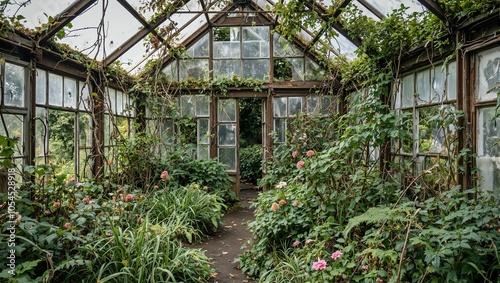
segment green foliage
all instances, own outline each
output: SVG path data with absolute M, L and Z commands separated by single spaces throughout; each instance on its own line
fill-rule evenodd
M 241 180 L 249 182 L 256 184 L 262 176 L 262 147 L 259 143 L 251 146 L 243 148 L 240 148 L 240 176 Z
M 0 166 L 3 168 L 12 168 L 16 166 L 13 162 L 12 158 L 15 152 L 14 147 L 18 139 L 16 138 L 11 138 L 1 135 L 0 136 Z

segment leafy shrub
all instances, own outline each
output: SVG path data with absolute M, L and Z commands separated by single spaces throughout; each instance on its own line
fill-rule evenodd
M 172 237 L 181 237 L 189 242 L 198 241 L 202 239 L 204 235 L 218 231 L 223 211 L 226 207 L 222 202 L 222 199 L 215 194 L 208 193 L 194 183 L 189 186 L 164 190 L 155 195 L 151 206 L 148 210 L 151 214 L 156 223 L 167 223 Z
M 240 148 L 240 178 L 244 181 L 251 182 L 249 183 L 257 184 L 257 182 L 262 176 L 262 146 L 258 144 L 243 148 Z

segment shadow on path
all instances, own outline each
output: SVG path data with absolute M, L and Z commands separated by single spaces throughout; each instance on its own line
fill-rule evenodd
M 222 219 L 224 227 L 223 232 L 207 239 L 203 242 L 192 247 L 199 248 L 206 251 L 206 255 L 211 259 L 212 266 L 216 271 L 213 282 L 216 283 L 250 283 L 254 282 L 243 274 L 239 268 L 239 264 L 234 262 L 245 250 L 241 247 L 252 236 L 251 232 L 247 230 L 247 224 L 255 219 L 253 212 L 253 208 L 250 208 L 252 201 L 258 197 L 259 191 L 252 185 L 242 183 L 240 187 L 240 205 L 227 213 Z

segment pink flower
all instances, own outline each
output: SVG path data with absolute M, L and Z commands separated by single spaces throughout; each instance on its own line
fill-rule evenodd
M 314 241 L 315 240 L 309 239 L 307 239 L 306 242 L 306 244 L 308 244 Z
M 74 183 L 75 181 L 74 177 L 73 179 L 72 177 L 69 181 L 69 183 Z
M 380 283 L 384 281 L 379 277 L 377 277 L 376 279 L 377 280 L 375 281 Z
M 87 204 L 88 202 L 89 204 L 89 200 L 90 201 L 88 197 L 86 197 L 82 199 L 82 202 Z
M 298 154 L 298 151 L 293 151 L 292 154 L 292 158 L 296 158 Z
M 95 201 L 90 200 L 89 203 L 90 204 L 95 204 Z
M 127 194 L 125 198 L 125 201 L 128 202 L 129 202 L 133 200 L 133 196 L 131 194 Z
M 293 243 L 293 247 L 296 247 L 300 245 L 300 241 L 296 240 L 298 241 L 296 241 Z
M 110 232 L 106 232 L 106 236 L 109 237 L 112 235 Z
M 318 261 L 314 262 L 312 268 L 315 270 L 321 270 L 325 268 L 326 268 L 326 261 L 321 259 L 318 259 Z
M 301 161 L 298 161 L 296 166 L 297 166 L 298 169 L 301 169 L 304 165 L 304 161 L 300 160 Z
M 271 211 L 276 212 L 278 209 L 279 211 L 279 205 L 275 202 L 273 202 L 271 206 Z
M 76 187 L 79 187 L 83 186 L 83 183 L 79 182 L 76 184 Z
M 369 266 L 368 265 L 364 265 L 363 267 L 362 265 L 362 270 L 364 271 L 368 270 Z
M 161 173 L 160 177 L 163 181 L 167 181 L 169 178 L 168 170 L 167 172 L 166 170 Z
M 279 204 L 283 206 L 284 205 L 287 203 L 286 200 L 282 199 L 279 201 Z
M 297 200 L 293 202 L 292 205 L 292 206 L 297 207 L 299 204 L 299 200 L 298 202 Z
M 331 257 L 332 259 L 336 260 L 342 256 L 340 255 L 344 254 L 339 250 L 338 250 L 334 252 Z
M 70 222 L 66 222 L 64 225 L 65 228 L 70 228 L 71 227 L 71 223 Z
M 312 150 L 308 150 L 306 154 L 307 157 L 311 157 L 315 155 L 315 152 Z
M 53 207 L 60 207 L 61 205 L 61 203 L 59 202 L 54 202 L 53 205 Z

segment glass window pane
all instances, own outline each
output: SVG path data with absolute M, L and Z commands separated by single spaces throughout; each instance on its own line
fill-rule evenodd
M 310 113 L 319 114 L 319 97 L 317 96 L 308 96 L 307 99 L 307 113 Z
M 80 97 L 79 104 L 79 109 L 89 111 L 90 109 L 90 95 L 89 86 L 83 82 L 81 82 L 79 83 L 80 91 L 78 96 Z
M 92 139 L 91 131 L 90 130 L 92 121 L 89 114 L 81 112 L 78 115 L 78 125 L 79 147 L 82 148 L 90 148 L 92 145 L 91 141 Z
M 432 83 L 431 100 L 433 102 L 441 102 L 445 100 L 446 74 L 446 67 L 442 65 L 437 65 L 439 66 L 436 66 L 430 70 L 432 75 L 431 82 Z
M 35 156 L 38 157 L 43 157 L 47 155 L 48 147 L 47 149 L 48 127 L 47 112 L 45 108 L 36 107 L 35 134 Z M 44 163 L 44 159 L 40 158 L 40 160 L 36 160 L 40 163 Z
M 218 121 L 221 122 L 236 122 L 236 100 L 234 99 L 222 99 L 218 101 Z
M 174 124 L 172 119 L 166 119 L 163 123 L 161 130 L 161 137 L 164 142 L 170 144 L 174 143 L 175 140 L 174 135 Z
M 495 118 L 495 107 L 489 107 L 478 110 L 478 132 L 477 139 L 478 152 L 477 165 L 481 172 L 481 181 L 480 179 L 481 188 L 486 191 L 493 194 L 495 197 L 499 197 L 500 189 L 500 118 Z
M 286 117 L 287 115 L 287 98 L 285 97 L 275 97 L 274 100 L 274 117 Z
M 199 57 L 197 58 L 209 57 L 209 37 L 208 33 L 207 33 L 192 46 L 187 50 L 187 54 L 192 58 Z
M 241 60 L 215 60 L 213 61 L 213 65 L 214 77 L 217 78 L 231 78 L 231 80 L 234 76 L 238 76 L 241 77 Z
M 253 79 L 258 79 L 263 80 L 267 78 L 268 79 L 269 77 L 270 63 L 268 59 L 264 59 L 266 60 L 244 60 L 242 61 L 243 67 L 243 78 L 246 79 L 252 78 Z
M 416 86 L 417 100 L 417 104 L 425 104 L 430 102 L 430 95 L 431 91 L 430 84 L 430 75 L 429 68 L 425 70 L 421 71 L 416 74 Z
M 338 112 L 337 105 L 337 97 L 329 96 L 323 96 L 321 97 L 322 103 L 322 114 L 327 114 L 336 113 Z
M 193 95 L 182 95 L 184 96 L 180 96 L 180 103 L 181 115 L 184 116 L 195 116 L 195 112 L 194 97 Z
M 177 60 L 175 60 L 171 62 L 161 71 L 164 73 L 168 80 L 170 80 L 174 81 L 178 80 L 177 71 Z
M 414 137 L 413 130 L 413 119 L 412 110 L 403 110 L 402 113 L 405 114 L 402 123 L 402 129 L 407 133 L 409 138 L 402 141 L 402 150 L 404 153 L 408 153 L 412 154 L 413 152 L 413 141 Z
M 38 69 L 37 71 L 36 84 L 36 103 L 40 104 L 44 104 L 46 103 L 47 89 L 47 72 L 43 70 Z
M 240 27 L 222 27 L 220 28 L 214 28 L 213 55 L 215 59 L 222 58 L 240 58 Z
M 202 143 L 203 144 L 208 144 L 209 142 L 210 132 L 209 123 L 209 119 L 207 118 L 201 118 L 197 120 L 197 124 L 198 144 Z
M 209 146 L 210 145 L 198 144 L 197 147 L 197 158 L 200 159 L 208 159 L 210 157 Z
M 90 149 L 82 149 L 80 150 L 79 151 L 79 177 L 83 179 L 90 178 L 92 177 L 91 171 L 92 167 L 92 160 L 91 156 Z
M 196 116 L 200 117 L 201 116 L 209 116 L 209 110 L 210 100 L 209 96 L 205 95 L 197 95 L 196 98 Z
M 477 92 L 476 95 L 476 99 L 480 101 L 487 100 L 491 100 L 497 98 L 497 91 L 498 90 L 494 89 L 500 85 L 500 46 L 481 52 L 476 55 L 476 62 L 477 67 L 476 72 L 476 88 Z
M 274 130 L 276 134 L 276 143 L 284 143 L 285 141 L 286 120 L 287 119 L 274 119 Z
M 274 32 L 273 40 L 274 56 L 277 57 L 299 57 L 303 56 L 303 53 L 293 44 L 289 42 L 284 38 L 278 34 Z
M 242 40 L 243 58 L 269 58 L 269 27 L 242 27 Z
M 208 59 L 187 59 L 183 60 L 179 60 L 179 80 L 184 80 L 188 78 L 197 79 L 208 79 L 209 69 L 209 64 Z
M 76 104 L 77 88 L 76 84 L 77 84 L 76 80 L 64 77 L 64 90 L 65 88 L 64 97 L 64 106 L 67 107 L 72 108 L 76 108 Z
M 6 62 L 5 65 L 5 93 L 4 101 L 5 105 L 16 106 L 20 107 L 24 106 L 25 85 L 25 67 L 17 65 Z
M 456 62 L 452 62 L 448 64 L 447 81 L 447 96 L 448 100 L 452 100 L 456 99 L 456 83 L 457 85 L 456 77 Z
M 19 140 L 15 146 L 15 151 L 14 156 L 22 156 L 23 140 L 23 116 L 21 115 L 2 114 L 4 119 L 7 130 L 4 128 L 4 124 L 0 122 L 0 135 L 7 136 L 11 138 L 15 138 Z
M 63 77 L 55 74 L 49 73 L 49 104 L 51 105 L 58 106 L 62 106 L 63 104 Z
M 116 115 L 123 115 L 123 110 L 124 96 L 123 92 L 119 91 L 117 91 L 116 94 Z
M 220 124 L 218 127 L 218 142 L 219 146 L 235 146 L 236 144 L 236 125 L 232 124 Z
M 116 90 L 114 89 L 108 88 L 109 101 L 108 99 L 107 103 L 109 103 L 108 108 L 107 106 L 106 112 L 108 113 L 113 112 L 111 113 L 116 114 Z
M 300 97 L 290 97 L 289 100 L 289 116 L 294 116 L 297 114 L 302 111 L 302 98 Z
M 309 58 L 305 58 L 306 63 L 305 67 L 306 71 L 306 80 L 320 80 L 324 78 L 324 70 L 315 62 L 311 59 Z
M 440 114 L 440 106 L 431 106 L 433 107 L 419 108 L 418 111 L 418 116 L 419 120 L 418 129 L 418 134 L 419 138 L 418 143 L 419 153 L 426 153 L 431 152 L 436 153 L 440 153 L 444 150 L 446 150 L 444 141 L 445 135 L 442 123 L 437 122 L 442 119 L 435 118 Z
M 75 136 L 74 127 L 75 129 L 74 113 L 49 109 L 49 161 L 60 166 L 61 172 L 74 172 L 74 154 Z
M 402 80 L 402 86 L 401 84 L 402 90 L 402 107 L 409 107 L 413 106 L 414 94 L 414 87 L 413 74 L 405 76 L 404 76 Z
M 233 171 L 237 170 L 236 169 L 236 148 L 219 148 L 219 162 L 223 163 L 228 165 L 228 170 Z

